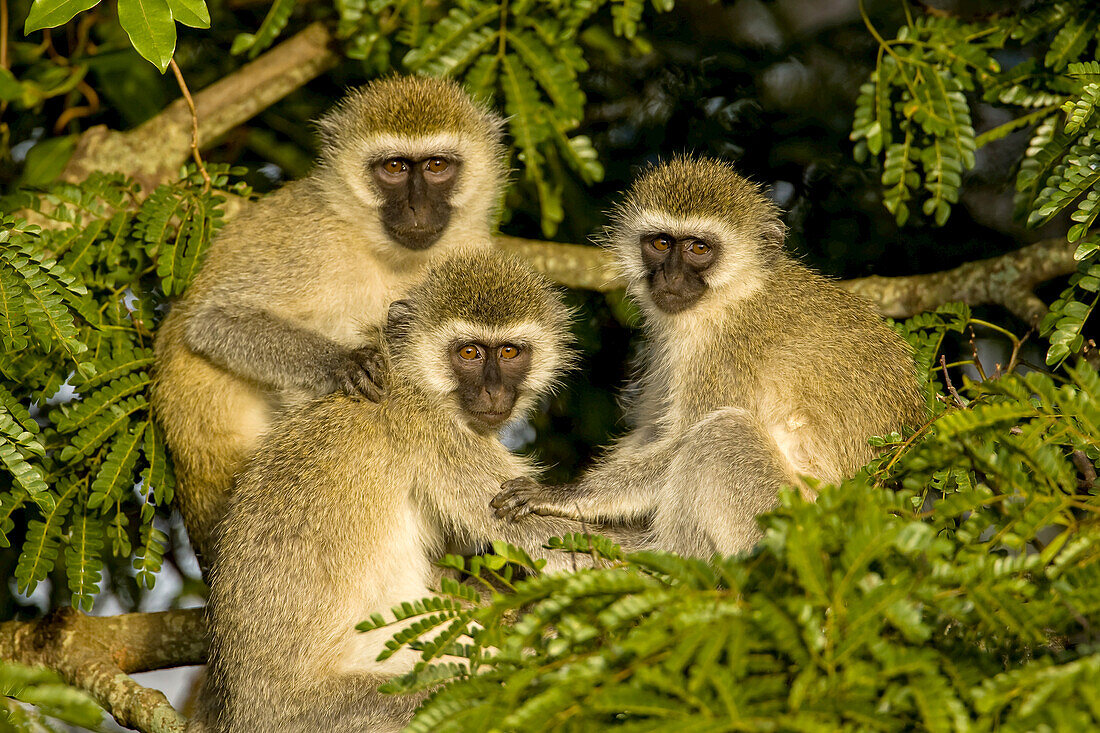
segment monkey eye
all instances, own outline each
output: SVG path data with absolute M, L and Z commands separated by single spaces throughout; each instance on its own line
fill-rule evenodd
M 464 360 L 470 361 L 478 359 L 482 357 L 481 351 L 477 346 L 471 345 L 467 345 L 460 348 L 458 353 L 460 358 Z
M 660 252 L 665 252 L 672 246 L 673 242 L 672 238 L 667 235 L 661 234 L 652 239 L 650 243 L 653 249 Z
M 706 255 L 712 248 L 704 242 L 696 240 L 690 245 L 689 249 L 693 254 L 700 255 Z
M 439 157 L 433 157 L 428 160 L 425 165 L 425 169 L 430 173 L 439 174 L 443 173 L 449 169 L 450 163 L 447 159 Z
M 381 165 L 381 169 L 386 173 L 393 175 L 398 175 L 407 171 L 408 169 L 408 164 L 402 159 L 396 158 L 394 159 L 386 160 Z
M 520 352 L 519 348 L 513 345 L 509 344 L 501 347 L 499 353 L 500 358 L 507 360 L 516 358 Z

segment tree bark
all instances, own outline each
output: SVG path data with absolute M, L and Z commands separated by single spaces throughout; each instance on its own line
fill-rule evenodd
M 314 23 L 253 61 L 194 95 L 198 126 L 199 148 L 206 148 L 221 136 L 336 64 L 339 57 L 331 48 L 333 37 L 321 23 Z M 63 181 L 78 182 L 95 170 L 125 173 L 135 178 L 146 193 L 175 176 L 179 168 L 191 155 L 191 114 L 182 97 L 146 123 L 126 132 L 112 131 L 102 125 L 90 128 L 81 135 L 74 153 L 61 176 Z
M 159 691 L 141 686 L 130 677 L 128 673 L 204 663 L 207 649 L 203 608 L 151 613 L 133 613 L 107 617 L 92 617 L 66 607 L 55 610 L 42 619 L 33 621 L 11 621 L 0 624 L 0 660 L 45 666 L 57 672 L 68 684 L 86 691 L 122 725 L 151 733 L 183 733 L 186 721 Z

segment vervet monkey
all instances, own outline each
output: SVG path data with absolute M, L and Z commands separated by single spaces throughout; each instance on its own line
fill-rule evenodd
M 380 695 L 375 687 L 389 676 L 409 669 L 418 656 L 405 651 L 381 663 L 375 661 L 393 629 L 358 634 L 353 627 L 372 614 L 427 595 L 435 574 L 431 565 L 446 552 L 470 553 L 499 538 L 535 553 L 548 537 L 583 530 L 579 524 L 530 516 L 515 523 L 497 520 L 488 504 L 504 479 L 533 472 L 533 462 L 509 452 L 496 437 L 502 425 L 525 414 L 555 383 L 572 358 L 566 306 L 544 280 L 513 260 L 482 250 L 448 260 L 391 307 L 382 340 L 390 362 L 387 397 L 380 403 L 342 394 L 330 395 L 293 410 L 274 425 L 239 478 L 232 503 L 217 533 L 209 611 L 211 643 L 206 721 L 197 722 L 225 732 L 397 731 L 407 723 L 418 699 Z M 571 556 L 556 552 L 552 568 L 568 569 Z
M 492 503 L 499 516 L 525 521 L 529 514 L 595 521 L 639 523 L 646 528 L 639 545 L 691 555 L 730 554 L 750 549 L 760 538 L 755 516 L 777 506 L 781 484 L 798 485 L 802 475 L 833 483 L 854 472 L 875 455 L 866 439 L 920 424 L 926 411 L 910 349 L 864 300 L 841 289 L 795 261 L 783 248 L 785 230 L 777 209 L 754 184 L 739 176 L 729 163 L 682 156 L 642 173 L 614 212 L 608 243 L 642 312 L 648 339 L 635 410 L 636 428 L 576 484 L 544 488 L 526 476 L 507 482 Z
M 366 343 L 362 327 L 383 323 L 387 305 L 423 277 L 433 259 L 464 246 L 489 246 L 489 231 L 495 227 L 506 173 L 500 118 L 475 104 L 456 82 L 422 77 L 389 77 L 352 92 L 320 121 L 321 159 L 312 174 L 259 200 L 217 236 L 193 285 L 167 316 L 156 341 L 157 370 L 152 402 L 164 430 L 178 476 L 177 500 L 195 550 L 208 564 L 211 528 L 224 512 L 223 503 L 233 479 L 278 410 L 289 402 L 337 391 L 378 399 L 383 378 L 377 352 Z

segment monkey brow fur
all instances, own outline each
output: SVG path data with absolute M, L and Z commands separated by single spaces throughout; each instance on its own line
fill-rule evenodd
M 377 80 L 352 91 L 316 124 L 327 143 L 339 145 L 343 139 L 363 139 L 379 133 L 394 133 L 406 137 L 424 136 L 442 132 L 455 133 L 468 137 L 500 139 L 503 120 L 487 108 L 473 101 L 457 82 L 452 79 L 394 75 Z

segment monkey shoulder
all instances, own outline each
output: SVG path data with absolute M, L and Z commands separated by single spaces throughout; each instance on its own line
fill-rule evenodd
M 238 290 L 252 288 L 268 291 L 282 287 L 284 283 L 272 281 L 272 273 L 278 274 L 283 280 L 287 274 L 308 279 L 317 267 L 317 258 L 320 250 L 339 247 L 339 228 L 327 213 L 314 184 L 308 178 L 291 183 L 247 205 L 243 211 L 226 224 L 214 239 L 202 267 L 191 288 L 192 295 L 201 295 L 208 290 Z
M 773 331 L 782 334 L 781 341 L 773 344 L 764 357 L 768 369 L 761 371 L 776 393 L 785 393 L 807 410 L 831 421 L 860 419 L 892 426 L 907 419 L 898 415 L 913 415 L 913 406 L 919 399 L 915 366 L 909 346 L 877 312 L 871 302 L 845 290 L 826 278 L 802 266 L 793 264 L 785 279 L 767 292 L 770 300 L 760 318 L 772 318 Z
M 274 422 L 257 451 L 237 480 L 229 507 L 217 530 L 215 582 L 244 584 L 260 566 L 277 575 L 301 573 L 328 572 L 328 559 L 347 554 L 360 538 L 384 533 L 384 528 L 374 526 L 401 509 L 402 501 L 389 490 L 398 481 L 388 460 L 387 437 L 378 417 L 383 411 L 379 404 L 342 395 L 331 395 L 306 404 Z

